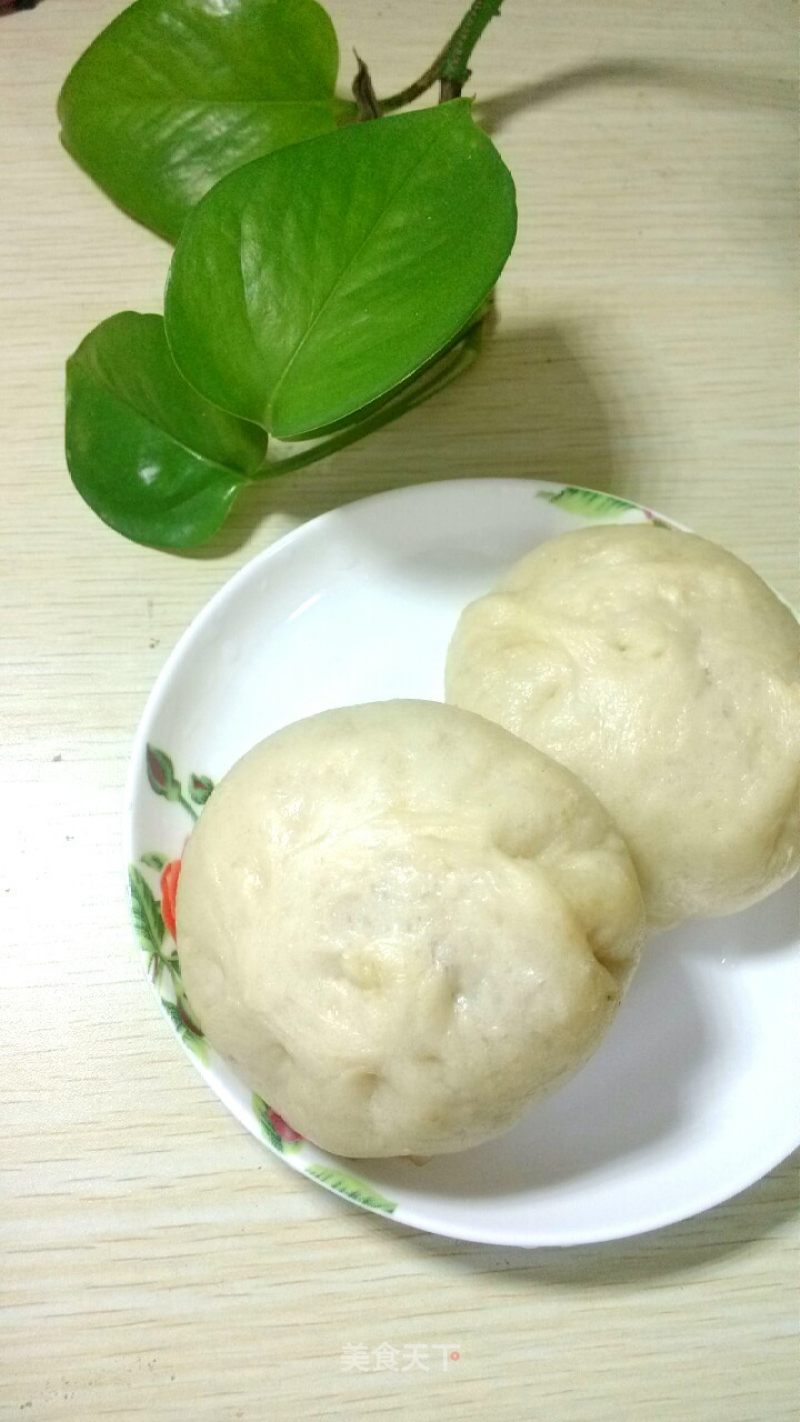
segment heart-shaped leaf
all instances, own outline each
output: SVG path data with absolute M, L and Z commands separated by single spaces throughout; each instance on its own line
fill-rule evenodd
M 428 110 L 364 123 L 277 152 L 229 175 L 189 214 L 173 258 L 166 296 L 166 325 L 171 351 L 186 378 L 211 401 L 287 440 L 312 435 L 357 413 L 421 369 L 465 327 L 495 282 L 513 245 L 516 221 L 513 180 L 489 139 L 473 123 L 468 101 L 459 100 Z
M 67 150 L 118 205 L 162 235 L 174 241 L 188 212 L 219 179 L 240 165 L 283 146 L 329 131 L 354 108 L 334 97 L 339 51 L 331 20 L 316 0 L 136 0 L 99 35 L 71 70 L 57 105 Z
M 210 537 L 222 524 L 242 483 L 255 475 L 263 461 L 267 442 L 264 433 L 209 404 L 185 382 L 170 356 L 161 316 L 123 312 L 104 321 L 86 337 L 67 363 L 66 454 L 72 479 L 83 498 L 106 523 L 136 541 L 172 548 L 190 546 Z

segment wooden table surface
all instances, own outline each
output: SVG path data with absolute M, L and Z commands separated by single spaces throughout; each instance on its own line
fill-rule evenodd
M 733 548 L 792 599 L 798 590 L 795 16 L 789 0 L 509 0 L 476 53 L 471 87 L 520 188 L 520 236 L 501 285 L 499 326 L 476 369 L 435 401 L 363 444 L 260 491 L 204 554 L 182 558 L 128 544 L 97 521 L 71 488 L 62 456 L 63 360 L 93 324 L 117 309 L 159 310 L 169 248 L 112 207 L 60 149 L 53 105 L 66 68 L 121 6 L 119 0 L 44 0 L 37 9 L 0 18 L 0 301 L 2 305 L 2 578 L 4 829 L 2 864 L 2 1236 L 0 1414 L 3 1419 L 242 1419 L 362 1417 L 533 1419 L 538 1422 L 774 1421 L 797 1417 L 797 1176 L 791 1162 L 726 1206 L 682 1225 L 622 1243 L 554 1252 L 487 1248 L 420 1235 L 351 1208 L 280 1166 L 230 1118 L 177 1049 L 133 953 L 123 890 L 122 790 L 132 737 L 148 690 L 182 628 L 236 568 L 298 521 L 366 493 L 441 475 L 532 475 L 585 483 L 641 499 Z M 356 41 L 384 94 L 421 71 L 460 12 L 459 0 L 331 0 L 349 76 Z M 458 1363 L 400 1371 L 347 1368 L 348 1348 L 429 1346 L 444 1335 L 458 1344 Z

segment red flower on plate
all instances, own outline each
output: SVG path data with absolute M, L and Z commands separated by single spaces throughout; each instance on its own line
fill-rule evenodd
M 295 1142 L 304 1139 L 301 1135 L 293 1130 L 283 1119 L 280 1115 L 271 1108 L 268 1108 L 266 1114 L 269 1123 L 282 1140 L 289 1142 Z
M 169 862 L 162 871 L 160 880 L 161 894 L 161 912 L 166 929 L 173 939 L 176 940 L 176 898 L 178 882 L 181 868 L 181 860 L 177 859 Z

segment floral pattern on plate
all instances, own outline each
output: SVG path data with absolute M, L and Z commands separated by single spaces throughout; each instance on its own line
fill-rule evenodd
M 129 901 L 135 934 L 146 961 L 146 971 L 157 992 L 164 1013 L 182 1044 L 211 1074 L 221 1064 L 197 1023 L 193 1020 L 182 981 L 176 937 L 176 896 L 182 858 L 172 858 L 159 851 L 147 850 L 129 868 Z M 182 807 L 193 824 L 215 788 L 211 777 L 192 772 L 185 782 L 177 775 L 172 757 L 161 748 L 147 744 L 144 769 L 151 792 Z M 259 1094 L 251 1093 L 248 1100 L 241 1100 L 239 1114 L 250 1115 L 244 1122 L 276 1155 L 288 1156 L 308 1148 L 308 1144 Z M 391 1215 L 397 1204 L 368 1183 L 323 1159 L 304 1166 L 304 1173 L 334 1193 L 373 1211 Z M 148 880 L 156 876 L 159 898 Z

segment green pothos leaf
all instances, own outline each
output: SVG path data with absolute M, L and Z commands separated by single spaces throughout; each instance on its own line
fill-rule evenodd
M 132 918 L 141 949 L 152 955 L 158 955 L 164 936 L 165 929 L 160 907 L 144 877 L 136 866 L 129 866 L 129 888 Z
M 370 1185 L 359 1178 L 336 1167 L 331 1167 L 319 1164 L 313 1164 L 307 1168 L 306 1173 L 333 1191 L 366 1208 L 390 1214 L 397 1208 L 397 1203 L 379 1193 Z
M 163 236 L 175 241 L 188 212 L 219 179 L 239 166 L 279 148 L 324 133 L 354 114 L 354 105 L 334 98 L 339 50 L 331 20 L 316 0 L 136 0 L 106 27 L 76 63 L 64 85 L 58 103 L 62 142 L 74 158 L 118 205 Z
M 291 472 L 328 457 L 394 421 L 435 395 L 473 365 L 480 351 L 485 313 L 483 309 L 450 346 L 413 378 L 399 386 L 386 397 L 361 410 L 353 420 L 339 425 L 323 436 L 294 442 L 270 438 L 264 473 L 277 474 Z
M 509 254 L 517 227 L 513 182 L 495 147 L 473 122 L 469 103 L 458 100 L 430 109 L 356 125 L 278 151 L 228 175 L 189 214 L 173 257 L 165 300 L 165 319 L 170 351 L 187 381 L 211 402 L 287 441 L 310 438 L 352 419 L 417 374 L 461 333 L 483 304 Z
M 184 382 L 167 351 L 161 317 L 122 313 L 97 326 L 68 363 L 67 455 L 73 481 L 85 500 L 105 521 L 134 540 L 164 547 L 189 547 L 217 532 L 241 490 L 254 480 L 295 470 L 328 456 L 407 412 L 446 385 L 475 360 L 479 343 L 480 316 L 425 370 L 352 422 L 320 438 L 292 444 L 267 439 L 264 433 L 211 406 Z M 180 784 L 148 760 L 151 787 L 160 795 L 180 800 Z M 189 783 L 189 801 L 202 806 L 214 785 L 207 776 L 195 775 Z
M 266 434 L 212 406 L 185 382 L 169 354 L 162 317 L 123 311 L 101 323 L 84 339 L 67 363 L 66 451 L 68 467 L 77 491 L 102 520 L 134 541 L 176 548 L 191 546 L 213 535 L 224 521 L 242 485 L 254 477 L 265 455 Z

